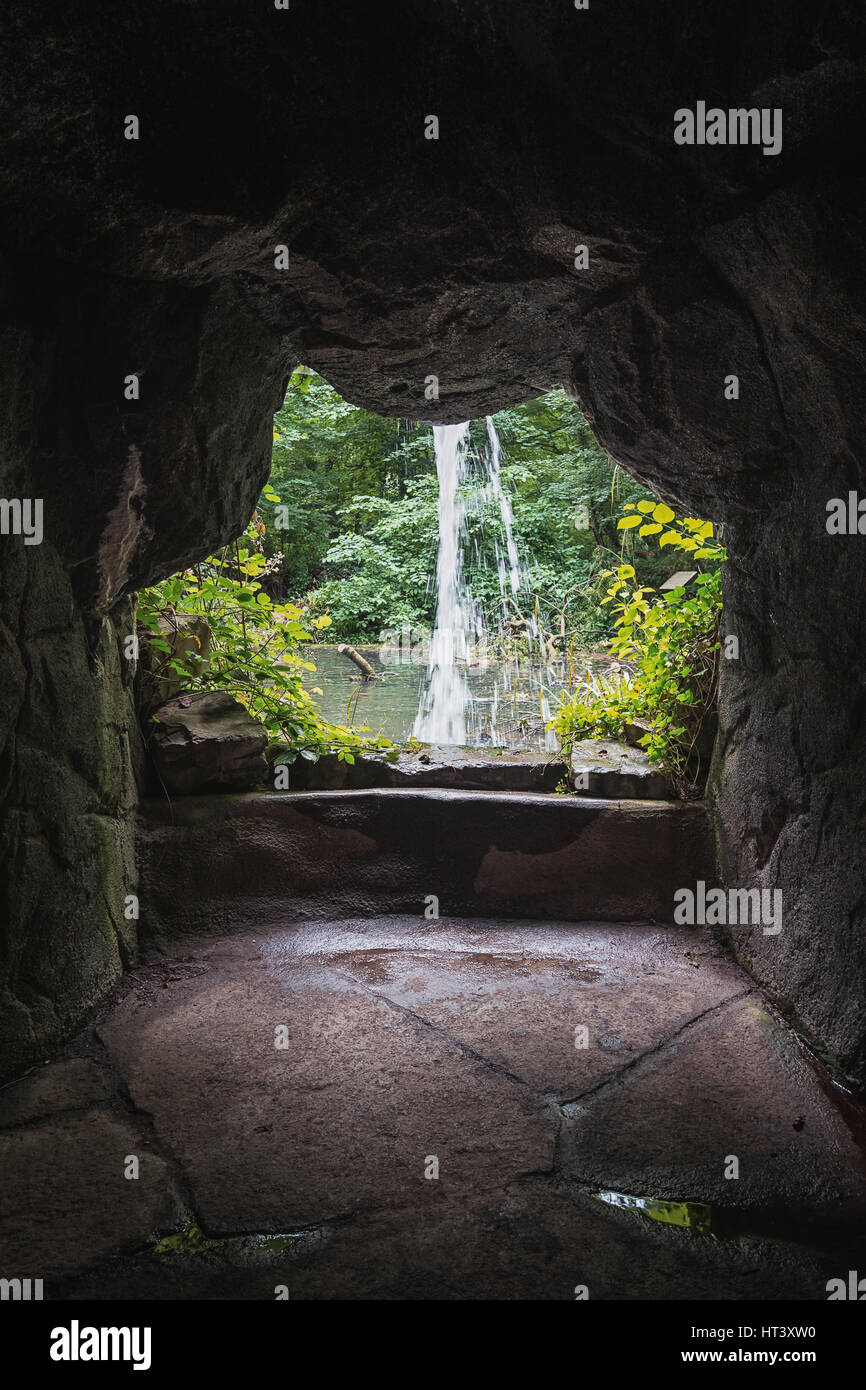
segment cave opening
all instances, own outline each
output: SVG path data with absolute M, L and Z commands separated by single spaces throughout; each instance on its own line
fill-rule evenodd
M 430 754 L 447 767 L 485 750 L 494 757 L 548 752 L 547 784 L 589 791 L 587 773 L 572 777 L 567 762 L 582 753 L 609 760 L 608 794 L 614 790 L 617 760 L 639 766 L 646 742 L 657 791 L 701 796 L 711 754 L 718 673 L 721 545 L 714 541 L 712 522 L 678 517 L 654 492 L 631 479 L 601 448 L 578 407 L 560 388 L 477 421 L 452 426 L 392 419 L 352 406 L 311 368 L 298 367 L 274 420 L 272 470 L 239 543 L 139 595 L 139 621 L 148 671 L 140 702 L 150 731 L 161 717 L 154 704 L 201 689 L 229 691 L 265 723 L 287 782 L 289 761 L 339 753 L 350 762 L 387 747 Z M 158 737 L 154 746 L 165 792 L 191 789 L 187 769 L 164 766 Z M 268 679 L 293 661 L 302 688 L 276 687 Z M 298 697 L 318 705 L 319 730 L 296 718 Z M 283 635 L 303 630 L 304 643 L 290 651 Z M 690 631 L 676 604 L 701 617 Z M 657 675 L 665 651 L 666 700 Z M 597 734 L 610 747 L 589 749 L 587 741 Z M 696 567 L 678 570 L 671 553 Z M 301 786 L 318 785 L 307 767 Z
M 860 426 L 866 405 L 862 150 L 865 29 L 850 7 L 773 1 L 734 24 L 719 8 L 673 3 L 634 23 L 633 7 L 466 3 L 231 7 L 158 3 L 142 11 L 95 0 L 86 29 L 38 2 L 12 21 L 17 59 L 0 90 L 5 109 L 0 347 L 4 405 L 0 476 L 0 856 L 1 1290 L 29 1270 L 55 1298 L 358 1298 L 857 1299 L 866 1194 L 861 1148 L 865 1066 L 864 715 Z M 430 433 L 398 432 L 323 509 L 314 467 L 272 473 L 288 388 L 302 362 L 372 417 L 469 426 L 483 468 L 453 438 L 450 536 L 459 536 L 460 491 L 476 482 L 499 522 L 467 507 L 463 578 L 473 569 L 493 641 L 554 640 L 569 700 L 512 721 L 558 737 L 568 786 L 546 747 L 486 759 L 358 745 L 361 719 L 381 738 L 374 685 L 335 697 L 325 738 L 303 647 L 329 633 L 383 666 L 381 634 L 436 630 L 435 551 L 417 516 L 437 509 Z M 606 544 L 614 551 L 676 531 L 688 554 L 656 553 L 655 597 L 632 607 L 658 699 L 675 620 L 705 660 L 704 597 L 719 624 L 715 664 L 680 670 L 672 697 L 719 678 L 713 714 L 689 742 L 672 796 L 635 765 L 610 767 L 610 740 L 631 722 L 658 769 L 695 727 L 582 695 L 569 658 L 614 635 L 590 603 L 561 604 L 597 545 L 575 525 L 564 474 L 536 497 L 519 475 L 521 435 L 500 417 L 535 412 L 557 385 L 620 471 Z M 677 141 L 676 112 L 783 112 L 766 145 Z M 552 579 L 514 590 L 504 497 L 539 569 L 550 534 Z M 151 709 L 178 704 L 155 780 L 140 733 L 142 689 Z M 220 620 L 171 625 L 188 573 Z M 414 729 L 433 675 L 424 645 L 418 685 L 388 744 Z M 260 718 L 239 698 L 237 662 L 217 679 L 220 641 L 241 650 Z M 507 702 L 490 687 L 474 692 L 489 752 Z M 268 703 L 277 666 L 295 709 L 292 729 Z M 171 692 L 172 680 L 209 659 L 209 687 Z M 395 452 L 409 465 L 377 488 L 374 461 Z M 286 609 L 279 643 L 269 638 L 261 596 Z M 452 611 L 466 609 L 451 556 Z M 287 507 L 282 560 L 272 516 Z M 280 661 L 251 649 L 263 629 Z

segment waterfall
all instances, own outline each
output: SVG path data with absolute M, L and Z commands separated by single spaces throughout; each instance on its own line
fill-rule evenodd
M 495 540 L 494 546 L 503 620 L 515 614 L 509 604 L 520 591 L 532 592 L 528 571 L 521 561 L 515 537 L 512 506 L 501 480 L 502 447 L 492 417 L 486 417 L 488 447 L 476 461 L 479 476 L 468 502 L 461 490 L 467 482 L 469 470 L 469 423 L 433 426 L 436 465 L 439 484 L 438 513 L 439 544 L 436 575 L 437 597 L 435 628 L 430 647 L 426 682 L 413 728 L 414 738 L 431 744 L 454 745 L 483 742 L 497 746 L 504 742 L 498 731 L 499 710 L 510 706 L 515 724 L 519 699 L 547 720 L 551 713 L 544 682 L 552 673 L 534 612 L 527 617 L 530 648 L 537 648 L 537 654 L 524 670 L 516 660 L 505 664 L 487 699 L 474 698 L 465 674 L 467 664 L 487 665 L 487 638 L 483 610 L 473 597 L 464 576 L 463 553 L 467 542 L 467 511 L 482 512 L 494 504 L 504 548 Z M 553 734 L 545 736 L 546 746 L 556 746 Z
M 424 742 L 458 745 L 466 742 L 466 711 L 471 702 L 471 695 L 464 676 L 456 664 L 458 659 L 466 662 L 471 644 L 471 636 L 479 624 L 479 614 L 463 584 L 462 548 L 465 537 L 466 508 L 458 490 L 466 475 L 469 422 L 460 425 L 433 425 L 435 455 L 439 487 L 438 510 L 439 546 L 437 565 L 437 603 L 435 625 L 428 661 L 427 688 L 422 697 L 413 731 L 413 736 Z
M 522 589 L 526 592 L 532 591 L 528 568 L 521 563 L 514 535 L 512 505 L 501 483 L 501 443 L 492 416 L 486 416 L 488 440 L 490 444 L 489 493 L 498 505 L 501 523 L 505 538 L 508 561 L 507 579 L 513 596 Z M 495 685 L 492 703 L 491 719 L 492 741 L 496 743 L 496 722 L 501 699 L 506 695 L 508 684 L 515 679 L 524 681 L 533 695 L 537 697 L 539 709 L 545 724 L 550 720 L 552 711 L 544 680 L 551 682 L 554 677 L 554 670 L 549 661 L 543 637 L 539 630 L 536 616 L 533 611 L 529 616 L 529 635 L 532 642 L 537 643 L 539 666 L 531 666 L 521 674 L 518 663 L 508 664 L 500 680 Z M 499 586 L 502 599 L 504 618 L 509 614 L 506 584 L 505 562 L 499 558 Z M 556 736 L 550 732 L 545 734 L 545 747 L 556 748 Z
M 486 416 L 488 438 L 490 445 L 490 494 L 498 502 L 506 543 L 506 550 L 508 561 L 508 577 L 512 594 L 517 594 L 521 586 L 521 567 L 513 530 L 513 512 L 510 500 L 502 488 L 501 477 L 501 444 L 492 416 Z M 503 609 L 507 610 L 505 599 L 505 562 L 499 557 L 497 548 L 499 583 L 500 591 L 503 597 Z

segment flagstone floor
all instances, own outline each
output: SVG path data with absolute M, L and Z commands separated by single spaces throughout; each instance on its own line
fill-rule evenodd
M 842 1112 L 787 1028 L 775 1018 L 751 981 L 699 929 L 641 926 L 391 918 L 245 930 L 204 940 L 130 972 L 87 1030 L 62 1053 L 0 1091 L 0 1276 L 43 1278 L 46 1298 L 441 1299 L 827 1299 L 826 1282 L 862 1265 L 866 1222 L 866 1167 Z M 672 1224 L 623 1205 L 626 1198 L 675 1204 L 654 1211 L 692 1224 Z

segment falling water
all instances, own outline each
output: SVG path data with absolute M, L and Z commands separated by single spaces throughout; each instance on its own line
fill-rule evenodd
M 439 546 L 437 565 L 437 603 L 435 629 L 429 653 L 427 689 L 422 697 L 413 731 L 415 737 L 426 742 L 456 745 L 466 743 L 466 711 L 471 702 L 471 695 L 464 676 L 457 666 L 458 659 L 465 662 L 469 655 L 472 634 L 481 626 L 479 613 L 462 583 L 462 545 L 465 535 L 466 508 L 459 491 L 466 474 L 469 423 L 433 426 L 435 454 L 439 487 L 438 510 Z
M 498 742 L 496 728 L 501 698 L 507 697 L 507 684 L 521 682 L 528 686 L 533 697 L 537 697 L 538 706 L 544 725 L 551 719 L 551 707 L 545 684 L 550 684 L 555 675 L 535 613 L 531 612 L 528 619 L 528 634 L 531 652 L 533 644 L 537 644 L 538 664 L 533 663 L 526 672 L 521 673 L 517 662 L 511 663 L 494 692 L 490 720 L 490 742 Z M 498 503 L 502 527 L 505 537 L 508 562 L 507 578 L 513 596 L 523 589 L 529 593 L 531 586 L 527 567 L 521 564 L 513 529 L 513 512 L 510 500 L 501 483 L 501 443 L 492 417 L 486 416 L 488 440 L 490 444 L 489 493 Z M 498 556 L 499 585 L 503 608 L 503 618 L 509 617 L 505 562 Z M 544 739 L 545 746 L 551 748 L 556 746 L 555 734 L 546 731 Z
M 508 560 L 508 577 L 512 594 L 517 594 L 521 586 L 521 569 L 518 551 L 513 532 L 513 513 L 510 500 L 502 488 L 501 475 L 501 444 L 492 417 L 486 416 L 488 438 L 490 443 L 490 477 L 489 492 L 498 503 L 506 542 L 506 549 Z M 507 609 L 505 598 L 505 562 L 499 555 L 497 546 L 499 585 L 503 600 L 504 613 Z
M 436 623 L 430 649 L 426 680 L 413 730 L 414 737 L 425 742 L 446 745 L 475 744 L 501 745 L 500 718 L 503 709 L 511 712 L 512 723 L 535 724 L 549 720 L 550 708 L 545 686 L 553 675 L 535 613 L 526 618 L 531 661 L 523 667 L 516 659 L 507 663 L 490 697 L 474 699 L 464 672 L 470 663 L 484 666 L 488 654 L 483 609 L 473 598 L 465 579 L 463 557 L 467 536 L 468 508 L 482 512 L 494 504 L 504 544 L 494 543 L 503 622 L 521 613 L 515 595 L 531 592 L 530 578 L 515 541 L 512 506 L 501 477 L 501 444 L 492 417 L 487 417 L 488 448 L 476 461 L 480 477 L 467 503 L 464 493 L 469 471 L 469 423 L 433 427 L 439 494 L 438 507 L 439 547 L 436 576 L 437 590 Z M 546 746 L 555 746 L 552 733 L 544 738 Z

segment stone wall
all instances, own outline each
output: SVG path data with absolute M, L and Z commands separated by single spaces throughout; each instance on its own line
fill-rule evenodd
M 734 556 L 726 584 L 725 629 L 740 635 L 741 659 L 723 664 L 719 728 L 711 790 L 720 872 L 723 882 L 782 889 L 784 931 L 777 937 L 739 926 L 729 932 L 737 955 L 822 1055 L 833 1072 L 857 1081 L 866 1073 L 864 1030 L 864 983 L 866 979 L 866 880 L 863 845 L 866 840 L 866 677 L 862 660 L 866 635 L 857 596 L 863 585 L 862 537 L 816 537 L 813 508 L 805 501 L 801 512 L 779 510 L 775 537 L 739 523 L 727 538 Z
M 135 588 L 224 543 L 242 527 L 269 472 L 271 417 L 284 389 L 285 369 L 267 334 L 245 333 L 243 309 L 232 315 L 232 355 L 224 352 L 226 293 L 218 289 L 167 294 L 160 286 L 124 285 L 11 256 L 0 279 L 4 328 L 0 338 L 3 389 L 0 497 L 42 499 L 43 540 L 29 545 L 21 535 L 0 535 L 0 922 L 0 1074 L 31 1064 L 70 1034 L 137 952 L 136 893 L 135 816 L 142 777 L 142 743 L 132 695 L 137 663 L 128 658 L 125 639 L 133 633 Z M 139 371 L 144 400 L 124 402 L 125 367 Z

